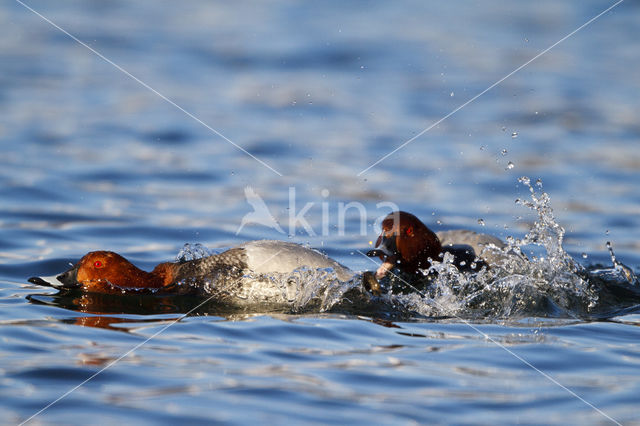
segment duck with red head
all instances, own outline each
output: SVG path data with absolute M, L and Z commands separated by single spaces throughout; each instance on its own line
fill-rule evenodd
M 396 211 L 388 215 L 382 222 L 382 231 L 376 242 L 376 250 L 371 250 L 366 254 L 371 257 L 379 256 L 383 263 L 376 272 L 376 278 L 381 280 L 392 268 L 397 267 L 401 272 L 415 273 L 420 269 L 428 269 L 433 261 L 440 261 L 445 253 L 451 253 L 454 258 L 454 264 L 460 269 L 466 271 L 477 271 L 488 264 L 482 259 L 477 258 L 476 253 L 481 253 L 484 246 L 492 244 L 498 247 L 504 247 L 504 243 L 497 238 L 484 234 L 478 234 L 472 231 L 448 231 L 436 234 L 414 215 L 403 211 Z
M 433 260 L 437 259 L 442 250 L 441 244 L 437 236 L 415 216 L 407 212 L 397 211 L 388 215 L 381 224 L 382 232 L 378 238 L 375 246 L 378 250 L 373 250 L 366 254 L 370 256 L 378 256 L 384 261 L 376 273 L 376 278 L 381 279 L 392 268 L 397 267 L 406 272 L 413 273 L 420 269 L 427 269 Z
M 80 261 L 67 271 L 54 277 L 34 277 L 29 279 L 30 283 L 62 289 L 76 289 L 89 293 L 116 294 L 128 293 L 134 294 L 147 292 L 160 295 L 182 295 L 189 294 L 218 296 L 215 300 L 243 303 L 279 303 L 293 299 L 298 289 L 291 287 L 284 288 L 278 285 L 279 280 L 269 279 L 277 274 L 289 276 L 295 271 L 305 268 L 331 270 L 340 281 L 348 281 L 356 277 L 355 273 L 322 253 L 295 243 L 264 240 L 249 242 L 230 249 L 224 252 L 195 260 L 159 263 L 151 272 L 143 271 L 117 253 L 106 251 L 91 252 L 82 257 Z M 368 290 L 373 288 L 368 275 L 362 275 L 362 283 Z
M 116 253 L 108 251 L 94 251 L 83 256 L 79 262 L 67 271 L 55 277 L 62 285 L 57 287 L 66 288 L 79 288 L 86 292 L 109 293 L 120 293 L 127 290 L 160 289 L 171 284 L 175 277 L 175 264 L 167 263 L 161 263 L 150 272 L 143 271 L 135 266 L 122 256 Z

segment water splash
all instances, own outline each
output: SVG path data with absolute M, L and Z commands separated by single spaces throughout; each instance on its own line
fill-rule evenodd
M 387 297 L 402 308 L 426 316 L 455 316 L 469 318 L 510 318 L 527 316 L 584 317 L 603 315 L 616 310 L 616 304 L 626 297 L 628 303 L 634 299 L 640 304 L 640 286 L 635 275 L 631 269 L 617 262 L 611 249 L 613 268 L 585 268 L 574 260 L 562 247 L 565 229 L 556 222 L 548 193 L 542 192 L 542 182 L 537 180 L 534 187 L 528 177 L 520 177 L 519 182 L 529 188 L 530 199 L 515 201 L 536 213 L 536 218 L 529 231 L 523 238 L 507 237 L 506 247 L 487 246 L 480 255 L 484 258 L 489 256 L 497 261 L 491 263 L 491 269 L 484 268 L 476 274 L 461 273 L 455 267 L 452 256 L 445 256 L 441 261 L 435 261 L 419 280 L 412 276 L 397 276 L 390 279 L 388 285 L 391 289 Z M 534 246 L 541 255 L 527 257 L 523 250 Z M 406 290 L 409 283 L 413 289 Z
M 176 262 L 181 262 L 195 260 L 203 258 L 210 256 L 215 253 L 209 249 L 205 246 L 199 243 L 193 244 L 185 243 L 183 247 L 180 251 L 176 257 Z
M 332 268 L 313 268 L 301 267 L 289 273 L 279 273 L 259 274 L 233 267 L 212 271 L 207 276 L 187 279 L 179 283 L 175 292 L 213 298 L 218 302 L 231 307 L 258 306 L 267 310 L 287 310 L 298 313 L 311 311 L 324 312 L 343 302 L 349 297 L 358 299 L 360 303 L 366 303 L 371 299 L 371 295 L 362 289 L 362 275 L 355 275 L 351 280 L 341 281 Z
M 249 300 L 261 300 L 266 303 L 277 304 L 286 304 L 296 313 L 313 307 L 320 311 L 327 310 L 341 299 L 345 292 L 351 288 L 350 282 L 340 282 L 332 268 L 308 268 L 302 267 L 289 273 L 253 274 L 247 274 L 242 279 L 242 285 L 238 287 L 239 291 L 243 292 Z
M 616 273 L 630 284 L 635 284 L 639 281 L 632 269 L 618 261 L 613 250 L 611 242 L 607 241 L 606 246 L 610 254 L 611 260 L 614 267 L 613 269 Z

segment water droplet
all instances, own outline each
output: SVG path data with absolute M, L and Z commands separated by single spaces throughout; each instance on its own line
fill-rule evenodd
M 327 198 L 329 196 L 330 192 L 327 188 L 321 190 L 321 195 L 323 198 Z
M 607 229 L 604 233 L 608 235 L 609 235 L 609 230 Z M 607 244 L 609 244 L 608 242 Z
M 506 131 L 506 127 L 504 125 L 501 129 L 503 132 Z
M 582 258 L 586 259 L 588 257 L 587 253 L 583 253 L 581 254 Z
M 515 139 L 516 138 L 518 137 L 518 132 L 513 132 L 511 135 L 511 137 Z
M 504 157 L 508 152 L 507 149 L 505 148 L 506 149 L 502 149 L 501 153 Z
M 614 253 L 612 245 L 610 241 L 606 241 L 606 246 L 610 254 L 611 259 L 614 266 L 617 266 L 618 264 L 616 257 Z M 607 229 L 607 235 L 609 231 Z
M 466 265 L 466 261 L 460 261 L 459 265 L 461 266 L 465 266 Z
M 450 94 L 450 97 L 454 97 L 454 93 L 453 90 Z
M 510 161 L 507 165 L 506 170 L 510 170 L 514 168 L 514 163 Z
M 478 224 L 482 226 L 485 226 L 485 223 L 484 219 L 481 218 L 477 220 Z
M 440 225 L 442 224 L 441 220 L 437 220 L 436 222 L 439 226 Z

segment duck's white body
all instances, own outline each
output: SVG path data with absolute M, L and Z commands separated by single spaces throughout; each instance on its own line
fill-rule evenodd
M 259 240 L 245 243 L 235 248 L 243 249 L 246 258 L 245 261 L 247 266 L 247 270 L 256 274 L 285 273 L 289 273 L 302 268 L 317 269 L 324 268 L 332 268 L 340 281 L 346 281 L 351 279 L 355 274 L 353 271 L 318 251 L 300 245 L 295 243 L 273 240 Z
M 204 282 L 204 290 L 209 294 L 216 295 L 217 300 L 238 304 L 251 304 L 260 303 L 279 304 L 283 303 L 299 307 L 304 305 L 313 298 L 325 298 L 331 291 L 347 291 L 354 283 L 355 273 L 334 260 L 319 252 L 295 243 L 271 240 L 259 240 L 245 243 L 230 249 L 222 253 L 198 260 L 193 263 L 197 267 L 191 275 L 200 276 L 199 283 Z

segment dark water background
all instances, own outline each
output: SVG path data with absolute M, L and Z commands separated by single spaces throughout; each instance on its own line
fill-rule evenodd
M 422 218 L 436 229 L 469 228 L 503 237 L 524 235 L 535 217 L 513 200 L 529 196 L 518 176 L 543 179 L 558 221 L 567 230 L 564 248 L 584 265 L 611 264 L 604 242 L 612 240 L 618 259 L 640 272 L 640 72 L 640 6 L 636 0 L 623 3 L 365 173 L 360 172 L 614 3 L 600 1 L 540 2 L 286 2 L 30 2 L 26 4 L 113 62 L 107 62 L 17 2 L 6 0 L 0 10 L 0 416 L 4 423 L 20 423 L 171 323 L 179 316 L 131 309 L 109 314 L 76 311 L 50 297 L 56 292 L 27 284 L 28 276 L 59 273 L 89 250 L 110 249 L 146 268 L 175 257 L 185 242 L 221 248 L 257 238 L 288 239 L 318 247 L 355 271 L 375 267 L 359 254 L 374 237 L 373 220 L 389 211 L 377 203 L 392 202 Z M 458 319 L 417 318 L 391 323 L 365 316 L 328 314 L 301 315 L 213 312 L 180 320 L 33 419 L 34 424 L 84 423 L 92 418 L 101 423 L 336 423 L 639 423 L 640 314 L 632 307 L 619 316 L 596 323 L 577 318 L 510 317 L 469 323 Z M 290 212 L 314 202 L 305 216 L 316 236 L 299 227 L 291 238 L 261 225 L 248 225 L 236 236 L 242 216 L 251 211 L 243 192 L 250 185 L 286 228 Z M 358 210 L 348 210 L 343 233 L 338 203 L 361 202 L 367 213 L 366 235 L 361 235 Z M 160 97 L 160 93 L 274 169 L 266 167 Z M 115 67 L 114 63 L 158 92 L 153 92 Z M 28 301 L 33 294 L 45 305 Z

